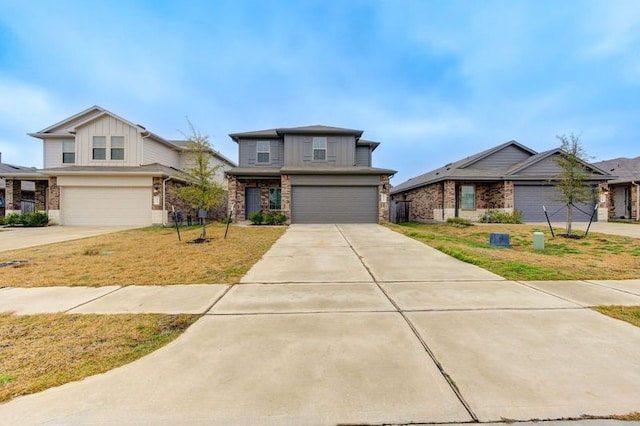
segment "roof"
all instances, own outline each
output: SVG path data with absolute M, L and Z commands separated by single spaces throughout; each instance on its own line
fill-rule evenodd
M 312 126 L 307 126 L 284 128 L 278 128 L 253 131 L 237 133 L 233 133 L 229 135 L 233 140 L 237 142 L 241 139 L 280 138 L 287 134 L 306 134 L 329 135 L 352 135 L 359 139 L 363 132 L 364 131 L 351 129 L 335 127 L 323 125 L 310 125 Z
M 549 179 L 554 176 L 543 176 L 539 173 L 527 174 L 525 170 L 555 155 L 561 155 L 565 152 L 559 148 L 539 153 L 513 140 L 447 165 L 410 179 L 392 188 L 391 193 L 395 194 L 434 183 L 447 180 L 484 181 L 516 180 L 532 180 Z M 502 167 L 480 168 L 473 167 L 482 160 L 513 146 L 528 158 L 512 164 L 506 164 Z M 609 180 L 615 178 L 595 165 L 584 162 L 585 167 L 589 169 L 593 174 L 592 178 L 597 175 L 599 179 Z
M 214 149 L 210 147 L 210 151 L 213 156 L 232 167 L 236 167 L 238 165 L 234 161 L 230 160 L 230 159 Z M 180 149 L 184 151 L 190 150 L 190 140 L 169 140 L 170 144 L 171 143 Z
M 392 175 L 397 172 L 394 170 L 369 167 L 319 167 L 286 167 L 278 168 L 256 167 L 236 167 L 225 172 L 229 175 L 238 176 L 271 176 L 278 177 L 283 174 L 298 175 Z
M 69 137 L 75 134 L 77 128 L 81 127 L 86 124 L 104 116 L 110 116 L 137 129 L 143 138 L 150 138 L 178 151 L 179 147 L 160 136 L 148 130 L 140 124 L 136 124 L 117 115 L 99 106 L 95 105 L 83 111 L 35 133 L 28 133 L 28 135 L 39 139 L 54 138 Z
M 132 175 L 155 176 L 172 177 L 180 179 L 187 179 L 187 174 L 177 169 L 156 163 L 147 165 L 137 166 L 70 166 L 44 169 L 40 170 L 41 174 L 47 176 L 82 175 Z
M 616 176 L 617 178 L 608 182 L 611 184 L 627 183 L 640 181 L 640 156 L 635 158 L 619 158 L 592 163 L 593 165 L 603 170 Z
M 28 167 L 20 166 L 4 163 L 0 163 L 0 177 L 4 178 L 8 178 L 37 179 L 44 179 L 43 175 L 40 175 L 37 168 L 33 167 Z

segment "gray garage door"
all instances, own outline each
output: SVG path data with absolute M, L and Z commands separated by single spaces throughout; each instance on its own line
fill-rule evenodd
M 291 223 L 378 223 L 378 216 L 377 187 L 349 186 L 292 186 Z
M 539 186 L 515 185 L 514 202 L 516 209 L 522 212 L 524 222 L 542 222 L 546 221 L 545 215 L 542 206 L 545 206 L 552 222 L 562 222 L 566 220 L 566 215 L 567 209 L 563 202 L 557 200 L 558 194 L 554 187 L 549 185 Z M 589 204 L 575 203 L 580 210 L 573 208 L 573 220 L 577 222 L 588 222 L 595 207 L 595 200 Z

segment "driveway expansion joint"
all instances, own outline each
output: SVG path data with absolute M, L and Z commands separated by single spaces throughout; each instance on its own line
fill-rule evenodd
M 65 313 L 70 313 L 74 310 L 82 306 L 84 306 L 97 300 L 98 300 L 123 289 L 126 286 L 119 286 L 119 287 L 113 290 L 86 301 L 83 302 L 64 311 L 62 312 Z
M 353 246 L 340 227 L 336 225 L 338 231 L 346 241 L 349 247 L 357 257 L 376 285 L 402 317 L 427 354 L 434 363 L 440 373 L 443 377 L 475 424 L 479 422 L 479 417 L 475 414 L 470 405 L 466 400 L 450 375 L 446 371 L 426 342 L 420 335 L 418 331 L 414 325 L 405 314 L 399 306 L 388 294 L 380 284 L 369 268 L 364 262 L 362 257 Z

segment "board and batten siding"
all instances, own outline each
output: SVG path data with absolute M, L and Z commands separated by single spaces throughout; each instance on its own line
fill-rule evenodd
M 327 140 L 327 159 L 323 161 L 317 161 L 313 160 L 313 136 L 299 135 L 285 135 L 285 153 L 284 164 L 287 166 L 301 166 L 328 165 L 340 167 L 352 167 L 355 163 L 355 136 L 326 136 Z
M 152 164 L 157 163 L 176 168 L 180 168 L 182 166 L 180 158 L 180 153 L 163 144 L 148 138 L 143 138 L 143 154 L 144 156 L 142 164 Z
M 270 141 L 270 163 L 257 163 L 257 140 L 241 140 L 239 142 L 239 167 L 261 167 L 278 168 L 284 166 L 284 142 L 281 140 L 272 140 L 264 139 L 259 141 Z
M 371 149 L 367 146 L 356 146 L 356 161 L 355 165 L 361 167 L 371 167 Z
M 495 153 L 468 166 L 468 168 L 473 169 L 489 170 L 493 169 L 504 168 L 517 164 L 529 158 L 532 154 L 529 153 L 516 146 L 510 145 Z
M 76 135 L 76 165 L 87 166 L 137 166 L 142 164 L 142 145 L 140 142 L 141 137 L 137 129 L 122 121 L 110 116 L 103 116 L 87 123 L 78 129 Z M 107 136 L 107 159 L 109 147 L 109 136 L 124 136 L 125 145 L 124 154 L 124 160 L 92 160 L 92 150 L 93 136 Z

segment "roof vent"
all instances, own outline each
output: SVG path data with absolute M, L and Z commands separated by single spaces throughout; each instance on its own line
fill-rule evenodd
M 452 165 L 452 163 L 447 163 L 447 165 L 446 163 L 444 167 L 447 167 Z
M 135 125 L 141 128 L 141 129 L 146 130 L 146 127 L 143 126 L 139 124 L 137 124 Z

